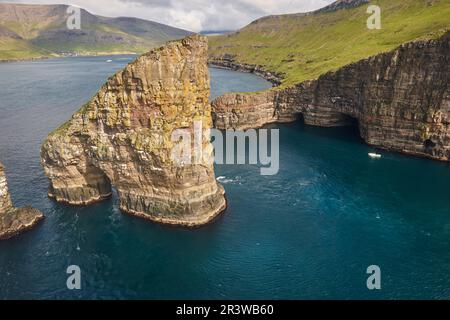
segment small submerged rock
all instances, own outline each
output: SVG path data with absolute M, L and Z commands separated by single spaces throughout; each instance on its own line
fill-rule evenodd
M 13 207 L 10 196 L 3 165 L 0 162 L 0 240 L 8 239 L 13 237 L 33 228 L 37 224 L 44 218 L 43 214 L 39 211 L 31 207 L 26 207 L 18 209 Z

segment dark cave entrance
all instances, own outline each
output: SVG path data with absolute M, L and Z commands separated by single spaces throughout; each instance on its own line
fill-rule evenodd
M 428 139 L 424 141 L 424 145 L 427 149 L 431 149 L 436 147 L 436 143 L 431 140 L 432 139 Z
M 356 117 L 352 117 L 352 116 L 346 114 L 342 114 L 342 126 L 351 127 L 357 128 L 359 131 L 359 121 Z
M 329 127 L 334 127 L 339 137 L 345 140 L 352 140 L 358 143 L 366 144 L 366 143 L 362 137 L 362 134 L 359 119 L 348 114 L 340 113 L 335 124 L 334 124 Z
M 430 139 L 426 139 L 424 142 L 425 151 L 428 153 L 432 153 L 434 149 L 437 145 L 434 141 Z
M 300 113 L 295 114 L 296 119 L 295 121 L 300 124 L 303 125 L 305 125 L 305 121 L 304 114 L 300 112 Z
M 112 183 L 110 179 L 106 173 L 102 170 L 95 166 L 91 165 L 88 166 L 86 171 L 85 178 L 88 183 L 88 186 L 96 191 L 101 200 L 106 199 L 111 197 L 112 193 Z
M 319 120 L 317 125 L 312 124 L 311 126 L 322 127 L 326 128 L 339 127 L 349 127 L 359 131 L 360 125 L 358 118 L 352 116 L 344 113 L 340 113 L 336 112 L 328 119 L 321 124 Z M 306 125 L 310 125 L 305 123 L 305 118 L 304 113 L 300 112 L 295 114 L 295 118 L 296 118 L 295 122 Z
M 359 140 L 360 140 L 365 143 L 363 140 L 361 130 L 359 119 L 356 118 L 347 114 L 342 114 L 342 127 Z
M 310 133 L 321 136 L 327 136 L 331 138 L 346 141 L 352 141 L 356 143 L 361 143 L 365 144 L 362 134 L 359 119 L 348 114 L 337 112 L 331 114 L 329 118 L 317 119 L 317 123 L 314 123 L 314 117 L 311 125 L 309 120 L 305 122 L 305 115 L 301 111 L 295 114 L 296 120 L 292 123 L 296 126 Z

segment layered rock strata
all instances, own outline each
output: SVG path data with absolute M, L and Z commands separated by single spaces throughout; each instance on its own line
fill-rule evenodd
M 220 129 L 249 129 L 275 122 L 292 122 L 302 117 L 306 124 L 325 127 L 346 125 L 357 122 L 363 139 L 370 145 L 404 153 L 428 157 L 435 159 L 450 161 L 450 91 L 449 87 L 450 69 L 450 31 L 437 40 L 418 41 L 405 44 L 391 52 L 385 53 L 351 64 L 335 72 L 330 72 L 313 81 L 308 81 L 286 89 L 279 89 L 253 94 L 228 94 L 213 101 L 213 115 L 215 126 Z
M 120 208 L 127 213 L 162 223 L 189 226 L 201 225 L 209 222 L 226 209 L 226 203 L 223 187 L 216 182 L 213 166 L 205 156 L 199 161 L 176 164 L 172 156 L 178 141 L 173 141 L 172 134 L 180 128 L 191 134 L 194 130 L 194 123 L 202 123 L 201 149 L 211 153 L 212 147 L 209 137 L 209 130 L 212 126 L 211 107 L 209 102 L 210 86 L 207 62 L 207 38 L 199 36 L 192 36 L 180 41 L 170 42 L 165 46 L 145 54 L 109 79 L 96 95 L 64 125 L 51 134 L 42 146 L 41 156 L 44 169 L 51 182 L 49 195 L 58 201 L 76 205 L 85 205 L 110 197 L 113 187 L 117 190 L 120 201 Z
M 28 207 L 17 209 L 13 207 L 9 192 L 3 165 L 0 162 L 0 240 L 8 239 L 20 234 L 32 228 L 44 218 L 43 214 L 34 208 Z

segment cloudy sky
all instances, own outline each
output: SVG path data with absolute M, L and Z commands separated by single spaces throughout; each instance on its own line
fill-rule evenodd
M 123 16 L 136 17 L 163 23 L 197 32 L 208 30 L 235 30 L 244 26 L 260 17 L 272 14 L 293 13 L 311 11 L 325 6 L 335 0 L 66 0 L 0 0 L 0 2 L 16 3 L 59 4 L 63 3 L 77 5 L 95 14 L 112 17 Z

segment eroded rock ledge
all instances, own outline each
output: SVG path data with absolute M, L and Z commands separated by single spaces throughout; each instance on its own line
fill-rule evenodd
M 248 73 L 252 73 L 261 77 L 272 83 L 272 84 L 277 86 L 281 84 L 284 77 L 284 74 L 272 72 L 264 69 L 264 67 L 257 65 L 245 64 L 236 62 L 234 56 L 226 54 L 217 58 L 213 56 L 209 58 L 208 62 L 212 67 L 230 70 L 235 71 Z
M 213 150 L 209 140 L 208 130 L 212 127 L 211 108 L 209 101 L 210 87 L 207 63 L 207 38 L 199 36 L 192 36 L 180 41 L 170 42 L 165 46 L 143 55 L 112 77 L 108 81 L 92 99 L 65 124 L 50 135 L 43 145 L 41 153 L 42 164 L 51 182 L 49 195 L 58 201 L 76 205 L 84 205 L 101 200 L 111 195 L 112 187 L 116 188 L 120 201 L 120 208 L 127 213 L 162 223 L 189 226 L 198 226 L 209 222 L 226 209 L 226 203 L 223 187 L 216 182 L 213 166 L 206 161 L 197 164 L 175 165 L 171 157 L 174 146 L 171 134 L 178 129 L 193 130 L 194 120 L 203 123 L 203 150 Z
M 291 122 L 303 117 L 306 124 L 325 127 L 346 125 L 357 121 L 362 138 L 370 145 L 395 151 L 446 161 L 450 161 L 450 91 L 449 87 L 450 69 L 450 32 L 436 40 L 419 41 L 408 43 L 391 52 L 378 55 L 349 65 L 335 72 L 330 72 L 313 81 L 308 81 L 286 89 L 277 89 L 255 94 L 227 94 L 213 101 L 213 116 L 215 127 L 222 129 L 249 129 L 276 122 Z
M 34 208 L 28 207 L 17 209 L 13 207 L 9 192 L 3 165 L 0 162 L 0 240 L 8 239 L 20 234 L 32 228 L 44 218 L 43 214 Z

